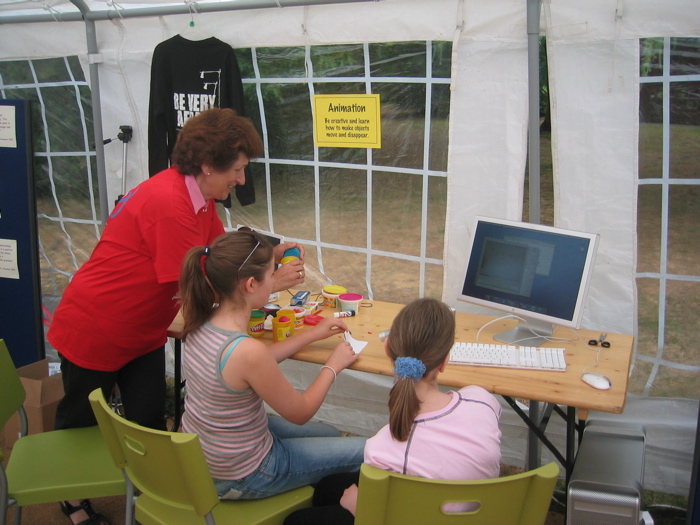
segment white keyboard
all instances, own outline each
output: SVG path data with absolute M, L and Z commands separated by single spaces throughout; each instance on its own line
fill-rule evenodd
M 450 352 L 449 364 L 458 364 L 475 366 L 509 368 L 531 370 L 566 371 L 566 363 L 563 348 L 544 348 L 515 346 L 503 344 L 483 344 L 456 342 Z

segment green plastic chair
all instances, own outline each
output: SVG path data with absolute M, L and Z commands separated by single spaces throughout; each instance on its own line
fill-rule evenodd
M 4 340 L 0 339 L 0 428 L 15 414 L 19 412 L 21 437 L 16 441 L 10 454 L 6 468 L 0 468 L 0 525 L 5 525 L 8 507 L 16 505 L 14 523 L 19 524 L 21 520 L 21 508 L 28 505 L 126 494 L 126 483 L 122 472 L 114 466 L 98 426 L 52 431 L 27 436 L 27 416 L 23 406 L 26 394 Z M 4 459 L 0 450 L 0 460 Z
M 361 466 L 355 525 L 440 525 L 444 524 L 485 525 L 541 525 L 545 522 L 559 472 L 559 466 L 553 462 L 539 468 L 519 474 L 492 479 L 471 481 L 449 481 L 429 479 L 393 473 L 365 464 Z M 477 508 L 471 512 L 451 513 L 443 512 L 442 505 L 448 502 L 478 502 Z
M 139 493 L 135 500 L 135 519 L 143 525 L 193 525 L 197 524 L 256 525 L 270 525 L 281 524 L 286 516 L 295 510 L 311 506 L 313 489 L 308 486 L 260 500 L 233 501 L 219 500 L 198 436 L 193 434 L 160 431 L 146 428 L 125 419 L 110 410 L 101 391 L 97 389 L 90 394 L 89 398 L 115 464 L 124 470 L 127 477 Z M 132 514 L 127 508 L 127 517 Z

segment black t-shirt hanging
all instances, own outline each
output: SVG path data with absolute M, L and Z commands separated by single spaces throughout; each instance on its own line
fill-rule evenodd
M 196 41 L 189 40 L 179 35 L 175 36 L 158 44 L 154 50 L 151 67 L 151 84 L 149 104 L 148 140 L 149 144 L 149 176 L 153 175 L 169 167 L 171 155 L 177 134 L 188 118 L 210 107 L 232 108 L 240 115 L 245 116 L 243 89 L 240 72 L 233 48 L 228 44 L 214 37 Z M 235 187 L 237 200 L 244 206 L 255 202 L 255 193 L 250 169 L 246 168 L 245 185 Z M 230 207 L 230 198 L 223 202 L 226 207 Z

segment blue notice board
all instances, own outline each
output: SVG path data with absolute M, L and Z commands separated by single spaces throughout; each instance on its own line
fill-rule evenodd
M 42 324 L 41 292 L 38 253 L 38 239 L 32 163 L 30 101 L 2 99 L 0 103 L 0 337 L 5 341 L 17 368 L 45 358 L 44 334 Z

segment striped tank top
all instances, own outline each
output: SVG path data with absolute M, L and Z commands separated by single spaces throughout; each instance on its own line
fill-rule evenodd
M 250 388 L 242 391 L 232 389 L 226 385 L 221 376 L 220 363 L 230 347 L 235 345 L 248 335 L 243 332 L 223 330 L 207 323 L 196 331 L 188 335 L 183 353 L 183 363 L 186 382 L 185 410 L 182 421 L 182 432 L 198 434 L 211 473 L 214 478 L 225 480 L 238 480 L 252 473 L 260 464 L 272 447 L 272 437 L 268 429 L 266 412 L 261 398 Z

